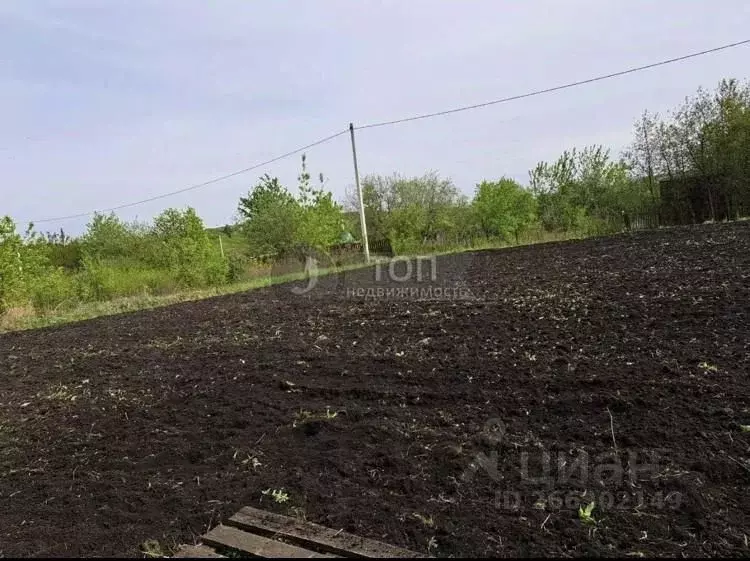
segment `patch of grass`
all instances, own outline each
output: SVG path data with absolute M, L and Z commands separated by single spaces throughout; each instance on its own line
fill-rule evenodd
M 0 333 L 5 332 L 39 328 L 123 313 L 162 307 L 183 302 L 199 300 L 229 294 L 237 293 L 289 282 L 306 279 L 306 272 L 296 272 L 272 277 L 267 276 L 241 282 L 208 288 L 185 290 L 159 295 L 146 292 L 137 295 L 109 300 L 82 303 L 71 309 L 64 309 L 47 312 L 36 311 L 32 308 L 17 308 L 24 313 L 17 312 L 0 316 Z M 333 269 L 322 269 L 318 271 L 319 277 L 369 266 L 362 263 Z
M 419 251 L 405 251 L 402 256 L 418 257 L 439 256 L 476 251 L 508 248 L 513 247 L 581 239 L 585 236 L 572 232 L 550 232 L 539 228 L 535 228 L 519 235 L 519 243 L 509 242 L 499 238 L 478 238 L 465 245 L 458 244 L 434 246 L 422 246 Z
M 413 513 L 413 517 L 417 519 L 425 526 L 430 528 L 434 528 L 435 524 L 434 520 L 432 516 L 426 516 L 419 513 Z
M 293 427 L 295 428 L 310 422 L 319 421 L 331 421 L 337 417 L 341 411 L 331 411 L 330 407 L 326 407 L 325 412 L 318 413 L 314 413 L 307 410 L 301 410 L 295 414 L 295 418 L 293 422 Z
M 210 238 L 217 248 L 222 248 L 227 257 L 234 255 L 244 255 L 248 247 L 248 243 L 247 239 L 237 227 L 230 227 L 230 235 L 228 235 L 224 227 L 206 228 L 206 232 L 208 233 Z
M 144 555 L 150 558 L 157 558 L 170 557 L 171 553 L 168 549 L 163 546 L 158 540 L 150 539 L 145 541 L 141 544 L 140 549 Z
M 305 279 L 306 273 L 301 271 L 275 276 L 269 275 L 272 268 L 268 267 L 257 277 L 209 288 L 191 289 L 180 289 L 172 280 L 156 270 L 131 268 L 117 273 L 107 270 L 97 282 L 103 292 L 96 301 L 82 301 L 76 298 L 69 299 L 57 306 L 44 305 L 37 309 L 30 306 L 14 308 L 0 316 L 0 333 L 5 332 L 39 328 L 86 320 L 98 317 L 162 307 L 184 302 L 199 300 L 227 294 L 232 294 Z M 462 253 L 486 249 L 498 249 L 519 245 L 528 245 L 581 238 L 569 232 L 549 232 L 533 230 L 521 235 L 520 244 L 513 244 L 498 240 L 476 240 L 467 246 L 423 247 L 420 256 L 436 256 Z M 390 259 L 373 256 L 369 265 L 360 262 L 329 269 L 322 269 L 317 272 L 319 277 L 372 266 L 378 261 L 388 262 Z M 231 240 L 225 234 L 221 233 L 223 242 Z M 417 256 L 416 252 L 405 256 Z M 80 285 L 86 279 L 78 279 Z M 123 294 L 128 296 L 113 296 Z
M 0 314 L 0 332 L 16 330 L 20 326 L 32 321 L 37 314 L 32 306 L 17 306 L 9 309 L 4 313 Z

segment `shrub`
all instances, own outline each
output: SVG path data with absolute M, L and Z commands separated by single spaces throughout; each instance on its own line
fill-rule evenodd
M 244 279 L 247 275 L 247 270 L 250 265 L 250 260 L 245 256 L 241 254 L 233 254 L 229 256 L 227 264 L 227 280 L 230 282 L 236 282 Z
M 30 297 L 30 289 L 34 282 L 48 274 L 50 270 L 48 257 L 45 250 L 45 242 L 38 235 L 34 234 L 30 225 L 24 237 L 16 233 L 15 223 L 7 216 L 0 220 L 0 314 L 4 312 L 14 305 L 27 305 Z
M 228 263 L 211 241 L 201 220 L 191 207 L 182 212 L 174 209 L 168 209 L 155 219 L 153 234 L 155 239 L 154 252 L 151 256 L 152 261 L 170 270 L 180 286 L 189 287 L 214 286 L 226 282 L 228 274 Z
M 23 289 L 23 266 L 21 252 L 22 248 L 22 239 L 16 232 L 15 223 L 7 216 L 0 220 L 0 313 L 4 312 L 17 302 Z
M 167 294 L 175 291 L 180 287 L 180 283 L 172 271 L 136 263 L 108 262 L 86 260 L 83 269 L 77 276 L 77 291 L 80 299 L 86 301 L 104 301 L 120 297 L 126 297 L 145 294 Z
M 56 268 L 48 270 L 47 274 L 39 276 L 30 283 L 30 299 L 33 306 L 36 311 L 45 312 L 61 307 L 69 307 L 78 301 L 78 293 L 75 278 L 71 274 L 66 274 L 62 268 Z

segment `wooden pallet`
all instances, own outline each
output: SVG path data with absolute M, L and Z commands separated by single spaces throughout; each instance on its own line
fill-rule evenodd
M 227 557 L 221 553 L 234 550 L 255 557 L 276 558 L 280 557 L 307 558 L 361 557 L 368 558 L 418 558 L 423 556 L 414 552 L 377 541 L 363 538 L 341 531 L 332 530 L 323 526 L 268 512 L 245 506 L 225 523 L 214 528 L 200 538 L 203 544 L 183 547 L 173 556 L 185 558 L 218 558 Z

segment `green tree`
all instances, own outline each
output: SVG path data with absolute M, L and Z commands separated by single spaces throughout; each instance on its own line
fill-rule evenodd
M 305 154 L 302 158 L 302 170 L 298 178 L 298 188 L 299 192 L 298 201 L 301 210 L 300 215 L 300 221 L 297 231 L 298 242 L 302 245 L 324 251 L 331 246 L 337 243 L 345 227 L 343 207 L 334 200 L 332 194 L 324 189 L 325 182 L 323 174 L 319 175 L 319 187 L 315 188 L 310 183 L 310 175 L 307 170 Z
M 500 237 L 507 241 L 511 241 L 511 236 L 517 243 L 521 233 L 535 222 L 536 216 L 536 202 L 533 195 L 514 180 L 502 177 L 499 181 L 493 182 L 484 181 L 477 186 L 473 203 L 474 208 L 482 231 L 486 237 Z
M 87 230 L 82 237 L 82 251 L 87 258 L 96 260 L 121 258 L 132 255 L 134 238 L 133 233 L 127 224 L 114 214 L 105 215 L 96 213 L 87 226 Z
M 375 240 L 387 238 L 396 252 L 410 251 L 431 243 L 442 244 L 447 243 L 463 229 L 455 221 L 460 214 L 454 211 L 456 206 L 465 205 L 465 200 L 451 180 L 442 178 L 435 172 L 429 172 L 419 177 L 404 177 L 398 174 L 389 176 L 369 175 L 362 180 L 363 197 L 369 237 Z M 357 194 L 350 190 L 347 200 L 348 207 L 352 209 L 359 208 Z
M 658 213 L 659 199 L 658 178 L 659 174 L 658 149 L 658 122 L 659 116 L 645 111 L 634 127 L 634 140 L 624 155 L 631 173 L 635 180 L 643 183 L 648 190 L 649 198 L 647 204 L 649 208 Z
M 6 216 L 0 219 L 0 313 L 5 312 L 20 296 L 23 292 L 24 269 L 22 256 L 23 244 L 21 236 L 16 233 L 16 226 L 10 217 Z
M 634 179 L 661 186 L 658 190 L 659 212 L 672 222 L 693 222 L 705 219 L 733 218 L 750 211 L 750 84 L 742 84 L 733 79 L 721 81 L 713 93 L 700 87 L 695 95 L 686 99 L 678 108 L 663 119 L 644 117 L 636 126 L 636 137 L 627 154 Z
M 735 80 L 722 80 L 713 95 L 706 99 L 700 98 L 699 106 L 703 107 L 700 120 L 701 126 L 699 139 L 704 144 L 699 147 L 697 160 L 702 162 L 702 168 L 706 176 L 704 179 L 711 204 L 712 218 L 734 218 L 746 209 L 750 210 L 748 195 L 750 195 L 750 83 L 744 87 Z M 690 150 L 690 154 L 695 154 L 696 150 Z
M 388 190 L 386 184 L 392 179 L 387 177 L 378 175 L 367 175 L 361 179 L 362 198 L 369 239 L 376 242 L 388 239 L 387 224 L 388 211 L 385 201 L 385 195 Z M 359 221 L 359 199 L 355 188 L 350 188 L 346 193 L 345 206 L 348 211 L 357 213 L 352 228 L 361 231 Z
M 264 174 L 259 181 L 250 191 L 247 196 L 240 198 L 238 209 L 239 214 L 243 220 L 248 221 L 254 219 L 257 215 L 270 206 L 277 206 L 294 202 L 294 197 L 282 186 L 277 178 L 272 178 L 268 174 Z
M 275 178 L 264 176 L 248 195 L 240 200 L 239 211 L 244 218 L 241 228 L 248 241 L 250 255 L 256 256 L 294 252 L 304 247 L 326 251 L 328 247 L 336 243 L 345 227 L 345 221 L 342 206 L 334 201 L 332 194 L 324 189 L 324 176 L 319 175 L 320 187 L 314 187 L 311 183 L 311 177 L 307 169 L 306 156 L 302 155 L 302 171 L 298 177 L 298 196 L 294 196 Z
M 582 215 L 586 212 L 581 208 L 576 208 L 572 201 L 576 177 L 575 158 L 575 149 L 573 152 L 565 151 L 554 163 L 540 162 L 530 173 L 530 186 L 537 199 L 540 219 L 545 228 L 552 230 L 559 230 L 568 231 L 577 228 L 582 220 Z
M 152 232 L 156 241 L 153 257 L 156 263 L 173 271 L 179 283 L 185 286 L 217 285 L 225 281 L 228 270 L 228 264 L 212 242 L 202 220 L 191 207 L 182 211 L 175 209 L 168 209 L 155 218 Z
M 580 151 L 576 149 L 566 151 L 553 163 L 540 162 L 530 173 L 530 183 L 532 191 L 537 198 L 540 220 L 547 229 L 578 232 L 586 234 L 604 233 L 620 226 L 620 218 L 626 203 L 634 193 L 634 186 L 628 177 L 626 164 L 621 161 L 615 162 L 610 157 L 609 151 L 601 146 L 589 146 Z
M 248 252 L 252 257 L 274 254 L 287 250 L 295 245 L 297 240 L 297 232 L 300 222 L 302 211 L 298 202 L 279 182 L 277 178 L 271 178 L 266 174 L 250 192 L 249 196 L 241 199 L 238 210 L 240 214 L 244 218 L 240 224 L 240 229 L 248 241 Z
M 259 256 L 277 253 L 294 244 L 295 232 L 298 222 L 299 209 L 296 200 L 280 183 L 278 179 L 265 174 L 250 191 L 248 196 L 240 198 L 238 211 L 241 218 L 240 229 L 248 241 L 248 253 L 252 256 Z
M 29 225 L 24 235 L 17 234 L 16 225 L 9 216 L 0 218 L 0 313 L 4 313 L 9 308 L 16 304 L 23 305 L 31 301 L 34 291 L 35 283 L 53 273 L 54 269 L 50 265 L 45 247 L 47 242 L 43 236 L 34 232 L 32 223 Z

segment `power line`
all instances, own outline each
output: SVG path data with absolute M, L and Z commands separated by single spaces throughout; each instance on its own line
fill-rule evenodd
M 424 114 L 398 119 L 362 125 L 354 128 L 359 130 L 386 126 L 451 114 L 508 102 L 536 96 L 621 76 L 661 66 L 744 45 L 750 43 L 750 38 L 714 48 L 633 68 L 574 82 L 495 100 L 432 113 Z
M 645 65 L 587 79 L 490 101 L 437 112 L 424 114 L 398 119 L 361 125 L 353 128 L 358 130 L 381 127 L 446 115 L 527 98 L 571 88 L 678 62 L 693 58 L 744 45 L 750 43 L 750 38 L 717 47 Z M 265 161 L 231 173 L 200 183 L 184 188 L 141 200 L 100 210 L 34 221 L 35 224 L 61 221 L 91 216 L 97 212 L 111 212 L 147 203 L 208 186 L 268 165 L 329 141 L 348 133 L 350 129 L 346 129 L 304 146 Z
M 100 210 L 70 215 L 61 217 L 44 219 L 32 222 L 35 224 L 61 221 L 92 216 L 98 212 L 103 213 L 112 212 L 165 198 L 211 185 L 271 164 L 309 149 L 334 139 L 349 132 L 348 128 L 314 142 L 265 161 L 231 173 L 200 183 L 184 188 L 155 196 L 145 199 Z

